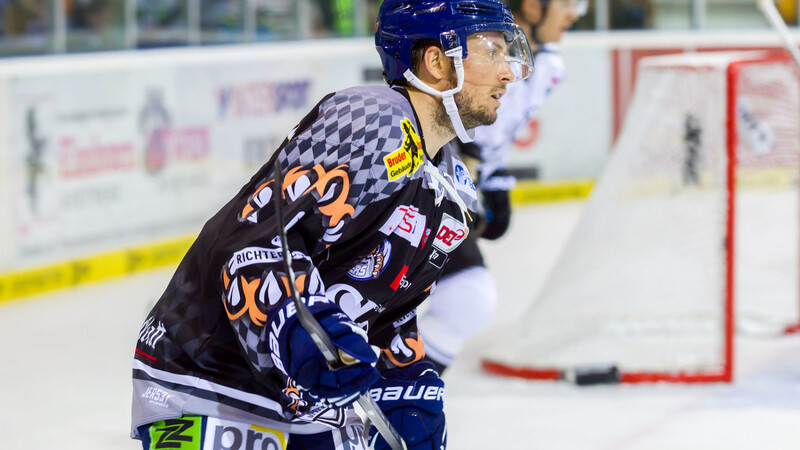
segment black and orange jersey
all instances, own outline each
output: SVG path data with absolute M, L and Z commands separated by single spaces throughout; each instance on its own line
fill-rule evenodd
M 379 370 L 408 365 L 422 358 L 424 352 L 416 330 L 415 309 L 429 294 L 450 254 L 469 234 L 469 210 L 475 210 L 475 188 L 465 167 L 448 144 L 432 159 L 428 157 L 418 120 L 404 90 L 385 87 L 358 87 L 327 95 L 299 124 L 273 156 L 229 202 L 207 222 L 142 327 L 135 350 L 132 430 L 154 421 L 191 414 L 230 418 L 296 433 L 313 433 L 343 425 L 347 412 L 311 403 L 274 364 L 265 321 L 289 296 L 273 205 L 275 158 L 281 160 L 288 245 L 292 253 L 297 285 L 302 293 L 324 295 L 336 302 L 369 335 L 370 343 L 383 349 Z

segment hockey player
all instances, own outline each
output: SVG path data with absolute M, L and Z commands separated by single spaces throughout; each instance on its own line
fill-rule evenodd
M 476 219 L 476 231 L 452 255 L 441 279 L 428 304 L 429 309 L 419 317 L 419 327 L 427 357 L 441 372 L 450 364 L 467 339 L 489 320 L 496 308 L 497 292 L 493 280 L 485 266 L 477 242 L 477 236 L 492 240 L 501 237 L 509 226 L 511 213 L 509 191 L 516 182 L 506 171 L 507 153 L 519 131 L 523 128 L 565 74 L 563 59 L 554 44 L 575 21 L 586 12 L 588 0 L 504 0 L 514 14 L 516 23 L 525 30 L 535 54 L 536 73 L 523 82 L 511 85 L 501 102 L 498 119 L 493 125 L 478 128 L 473 142 L 459 145 L 464 161 L 477 160 L 478 175 L 476 184 L 481 194 L 484 213 Z
M 450 255 L 469 235 L 470 211 L 476 206 L 475 190 L 463 164 L 447 142 L 457 135 L 469 141 L 468 129 L 493 122 L 508 84 L 529 75 L 533 62 L 524 32 L 515 25 L 510 11 L 498 0 L 384 0 L 379 15 L 375 40 L 390 87 L 356 87 L 328 94 L 302 119 L 269 161 L 203 228 L 139 332 L 134 358 L 132 436 L 142 440 L 143 448 L 218 449 L 366 449 L 363 426 L 350 405 L 368 390 L 411 449 L 443 449 L 446 445 L 442 381 L 425 356 L 416 328 L 415 309 L 427 296 Z M 275 198 L 281 198 L 296 284 L 307 307 L 339 350 L 355 363 L 332 371 L 300 322 L 289 294 L 290 277 L 282 264 L 282 245 L 276 219 Z M 372 430 L 370 448 L 387 448 L 386 442 Z M 284 169 L 281 186 L 274 182 L 276 159 Z

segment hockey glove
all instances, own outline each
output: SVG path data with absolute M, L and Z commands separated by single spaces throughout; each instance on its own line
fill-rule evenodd
M 494 172 L 482 182 L 480 187 L 483 201 L 485 219 L 485 227 L 480 237 L 491 240 L 497 239 L 505 234 L 510 224 L 511 212 L 511 207 L 509 191 L 514 185 L 516 181 L 514 177 L 508 175 L 505 170 L 498 170 Z
M 382 378 L 370 389 L 370 394 L 395 428 L 404 439 L 409 450 L 440 450 L 446 448 L 446 426 L 443 408 L 444 383 L 437 373 L 433 364 L 427 361 L 420 361 L 406 368 L 393 369 L 384 373 Z M 369 449 L 391 449 L 373 426 L 370 431 Z
M 287 299 L 281 309 L 270 314 L 266 325 L 269 332 L 269 343 L 274 364 L 288 376 L 293 379 L 299 388 L 308 392 L 313 400 L 338 407 L 344 407 L 354 402 L 359 396 L 367 391 L 380 377 L 376 368 L 377 354 L 367 341 L 367 334 L 349 319 L 338 306 L 323 296 L 303 296 L 303 300 L 336 346 L 359 362 L 333 371 L 328 368 L 323 356 L 309 335 L 299 322 L 292 299 Z

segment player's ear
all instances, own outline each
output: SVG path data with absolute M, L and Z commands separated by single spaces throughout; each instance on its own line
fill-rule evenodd
M 449 80 L 451 77 L 451 63 L 450 58 L 445 55 L 443 50 L 436 46 L 429 46 L 425 51 L 423 58 L 424 67 L 437 84 L 444 80 Z

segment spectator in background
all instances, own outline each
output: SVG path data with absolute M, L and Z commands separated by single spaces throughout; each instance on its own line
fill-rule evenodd
M 355 8 L 353 0 L 333 0 L 329 2 L 331 6 L 332 28 L 336 35 L 341 36 L 351 36 L 355 35 Z
M 652 8 L 650 0 L 612 0 L 611 5 L 610 29 L 642 29 L 651 27 Z
M 87 51 L 124 48 L 123 10 L 123 0 L 67 0 L 65 4 L 65 11 L 68 25 L 67 46 L 67 51 Z
M 164 29 L 183 27 L 186 25 L 186 6 L 184 0 L 137 0 L 137 15 L 138 25 L 141 30 Z
M 171 46 L 178 46 L 187 44 L 189 35 L 187 27 L 187 7 L 186 0 L 137 0 L 137 22 L 138 26 L 137 41 L 138 48 L 147 48 Z
M 242 25 L 243 11 L 243 1 L 239 0 L 201 0 L 200 8 L 201 28 L 205 31 L 241 31 L 243 27 Z
M 50 20 L 50 14 L 45 0 L 0 0 L 0 35 L 5 36 L 14 36 L 26 34 L 41 34 L 48 31 Z
M 101 0 L 72 0 L 67 2 L 67 13 L 69 24 L 71 29 L 84 29 L 101 33 L 109 33 L 117 22 L 117 17 L 121 12 L 121 4 L 115 1 Z
M 382 2 L 382 0 L 366 0 L 366 8 L 367 24 L 368 34 L 371 33 L 374 26 L 377 13 Z
M 353 0 L 313 0 L 311 3 L 313 7 L 314 11 L 312 27 L 315 37 L 340 36 L 354 36 L 354 7 Z
M 297 37 L 298 32 L 295 19 L 296 5 L 295 0 L 261 0 L 257 3 L 256 24 L 259 39 L 288 39 Z

